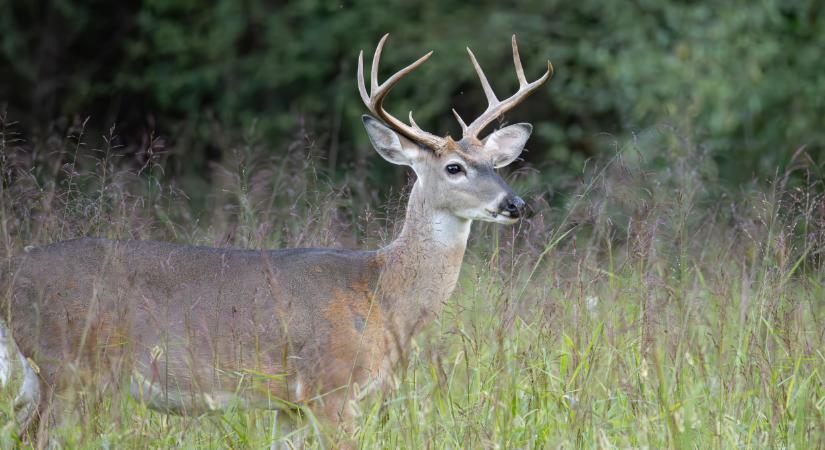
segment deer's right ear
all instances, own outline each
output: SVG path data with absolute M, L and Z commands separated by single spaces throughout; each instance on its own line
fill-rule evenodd
M 397 133 L 380 121 L 368 115 L 363 115 L 362 119 L 370 140 L 376 151 L 386 160 L 394 164 L 412 166 L 413 162 L 421 156 L 422 150 L 420 146 L 414 143 L 405 137 Z

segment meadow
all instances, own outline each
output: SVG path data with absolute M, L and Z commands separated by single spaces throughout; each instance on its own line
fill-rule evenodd
M 514 227 L 475 223 L 458 288 L 442 314 L 417 340 L 409 359 L 398 369 L 395 392 L 359 403 L 361 413 L 353 440 L 361 448 L 825 448 L 825 209 L 821 169 L 800 150 L 786 171 L 732 189 L 725 188 L 714 171 L 713 156 L 679 130 L 661 126 L 617 143 L 609 159 L 590 161 L 560 186 L 545 184 L 535 168 L 508 172 L 507 179 L 531 206 L 528 216 Z M 4 256 L 22 253 L 26 248 L 86 235 L 247 248 L 317 247 L 373 248 L 392 240 L 404 211 L 405 191 L 378 196 L 355 177 L 330 178 L 313 146 L 301 141 L 281 153 L 252 138 L 231 143 L 230 158 L 209 168 L 209 182 L 185 185 L 162 171 L 182 153 L 152 135 L 139 150 L 121 148 L 115 126 L 104 136 L 89 136 L 80 120 L 66 134 L 29 142 L 8 118 L 0 120 L 0 239 Z M 65 394 L 68 405 L 51 437 L 54 448 L 268 448 L 277 437 L 272 435 L 272 411 L 232 411 L 195 417 L 168 416 L 151 411 L 116 387 L 85 379 Z M 9 400 L 4 398 L 0 447 L 34 447 L 38 443 L 18 440 Z M 306 418 L 312 434 L 335 434 Z M 353 191 L 367 191 L 374 203 L 356 202 Z M 313 439 L 307 446 L 320 449 L 322 441 Z

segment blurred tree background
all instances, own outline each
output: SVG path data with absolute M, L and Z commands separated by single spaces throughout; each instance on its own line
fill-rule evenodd
M 389 169 L 369 147 L 359 117 L 366 111 L 357 94 L 355 73 L 358 51 L 364 48 L 368 61 L 381 34 L 391 32 L 382 63 L 382 79 L 431 49 L 436 55 L 392 92 L 387 108 L 401 118 L 414 109 L 419 125 L 436 133 L 461 133 L 449 110 L 454 107 L 467 119 L 484 110 L 485 99 L 463 46 L 473 48 L 501 98 L 517 88 L 509 44 L 510 34 L 517 34 L 528 79 L 539 77 L 548 58 L 556 68 L 554 79 L 506 118 L 509 122 L 530 121 L 536 128 L 523 164 L 541 169 L 541 182 L 553 184 L 577 174 L 589 158 L 612 154 L 618 142 L 660 125 L 673 127 L 713 157 L 712 176 L 732 188 L 756 178 L 768 178 L 786 166 L 801 146 L 816 163 L 825 160 L 825 17 L 821 0 L 743 0 L 722 2 L 637 0 L 622 2 L 592 0 L 442 1 L 374 0 L 353 1 L 191 0 L 13 0 L 0 6 L 0 104 L 28 142 L 41 140 L 91 116 L 87 133 L 101 135 L 116 123 L 121 146 L 137 156 L 154 137 L 162 136 L 169 155 L 166 170 L 179 178 L 208 180 L 210 163 L 231 158 L 231 148 L 252 135 L 273 152 L 310 151 L 322 159 L 330 177 L 359 176 L 377 188 L 403 180 L 400 169 Z

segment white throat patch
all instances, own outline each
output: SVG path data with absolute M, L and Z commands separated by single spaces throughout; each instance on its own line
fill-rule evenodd
M 431 227 L 434 241 L 446 248 L 454 247 L 458 245 L 465 246 L 469 236 L 472 221 L 468 219 L 460 218 L 452 214 L 442 211 L 435 211 L 432 216 Z

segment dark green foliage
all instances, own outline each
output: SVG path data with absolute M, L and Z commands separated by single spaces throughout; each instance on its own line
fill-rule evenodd
M 789 2 L 776 0 L 716 2 L 656 1 L 610 2 L 583 0 L 574 3 L 548 0 L 411 2 L 398 0 L 265 2 L 261 0 L 19 1 L 0 7 L 0 104 L 8 103 L 9 117 L 30 134 L 69 122 L 54 119 L 91 116 L 102 132 L 113 122 L 136 149 L 152 130 L 187 149 L 170 169 L 185 176 L 202 170 L 204 162 L 228 156 L 241 131 L 254 129 L 273 152 L 285 152 L 293 142 L 308 142 L 334 175 L 353 169 L 357 176 L 371 175 L 373 181 L 389 181 L 382 164 L 369 171 L 371 157 L 358 117 L 365 112 L 356 91 L 355 66 L 358 50 L 364 49 L 368 59 L 382 33 L 392 32 L 383 61 L 383 78 L 432 48 L 434 57 L 392 93 L 387 107 L 401 118 L 414 109 L 418 123 L 434 132 L 459 134 L 450 107 L 469 119 L 484 110 L 484 97 L 463 48 L 473 47 L 500 97 L 517 87 L 510 56 L 509 35 L 517 33 L 528 79 L 540 75 L 545 59 L 552 59 L 557 73 L 551 82 L 505 119 L 511 121 L 529 120 L 537 127 L 526 158 L 550 180 L 579 171 L 587 158 L 611 153 L 621 136 L 667 123 L 704 144 L 714 157 L 720 178 L 734 185 L 754 177 L 773 176 L 802 145 L 815 162 L 825 160 L 825 29 L 822 3 L 815 0 Z

